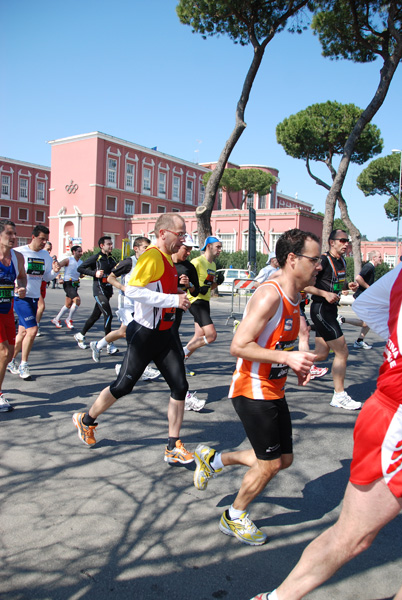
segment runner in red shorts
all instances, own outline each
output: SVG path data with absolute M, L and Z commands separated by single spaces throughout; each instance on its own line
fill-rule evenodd
M 377 389 L 364 406 L 357 420 L 354 433 L 354 449 L 350 480 L 346 490 L 341 513 L 337 522 L 312 542 L 304 551 L 297 565 L 281 585 L 274 592 L 258 594 L 253 600 L 299 600 L 327 580 L 342 566 L 371 545 L 379 531 L 400 513 L 402 506 L 402 337 L 400 333 L 402 325 L 402 263 L 380 279 L 355 301 L 353 308 L 357 315 L 379 334 L 388 339 L 384 354 L 384 360 L 377 382 Z M 394 600 L 402 600 L 402 586 L 395 596 Z
M 21 298 L 25 297 L 26 285 L 26 276 L 23 257 L 20 253 L 16 252 L 12 249 L 16 241 L 16 237 L 15 224 L 11 221 L 3 219 L 0 223 L 0 412 L 7 412 L 13 409 L 1 390 L 6 371 L 7 365 L 12 359 L 14 350 L 16 333 L 13 308 L 14 300 L 14 292 Z M 15 290 L 15 282 L 17 279 L 17 287 Z

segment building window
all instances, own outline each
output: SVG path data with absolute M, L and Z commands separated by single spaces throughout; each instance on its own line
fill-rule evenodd
M 45 222 L 45 212 L 41 210 L 37 211 L 36 212 L 36 222 L 42 223 Z
M 173 177 L 173 190 L 172 199 L 175 200 L 179 201 L 180 199 L 180 177 L 174 176 Z
M 45 182 L 38 181 L 37 184 L 36 198 L 36 202 L 40 204 L 45 204 Z
M 178 208 L 174 208 L 173 207 L 172 212 L 180 212 L 180 209 Z
M 274 252 L 276 247 L 277 242 L 282 233 L 270 233 L 271 242 L 270 245 L 270 251 Z
M 149 194 L 150 194 L 151 188 L 151 169 L 147 168 L 143 168 L 143 192 Z
M 10 219 L 11 217 L 11 211 L 10 207 L 5 206 L 1 206 L 0 209 L 0 218 L 5 219 Z
M 129 190 L 134 191 L 134 164 L 128 163 L 126 165 L 126 189 Z
M 21 221 L 28 221 L 28 216 L 29 214 L 28 209 L 24 208 L 19 208 L 18 211 L 18 220 Z
M 191 180 L 187 180 L 186 185 L 186 204 L 192 204 L 193 202 L 193 181 Z
M 117 212 L 117 198 L 115 197 L 107 196 L 106 199 L 106 211 L 111 212 Z
M 107 182 L 109 187 L 117 187 L 117 160 L 115 159 L 109 158 L 108 161 L 108 173 Z
M 29 200 L 28 199 L 28 179 L 24 178 L 20 178 L 19 183 L 19 199 L 25 201 Z
M 205 197 L 205 187 L 202 183 L 200 184 L 199 195 L 198 203 L 199 205 L 203 204 Z
M 2 175 L 1 196 L 3 198 L 10 198 L 10 191 L 11 177 L 7 175 Z
M 124 213 L 130 215 L 134 215 L 135 210 L 133 209 L 135 208 L 134 201 L 132 200 L 125 199 L 124 209 Z
M 166 196 L 166 173 L 162 172 L 159 172 L 158 175 L 158 195 Z
M 166 208 L 167 207 L 163 206 L 158 205 L 157 208 L 157 213 L 164 213 L 166 212 Z
M 232 252 L 231 253 L 236 251 L 236 234 L 223 233 L 218 236 L 221 241 L 222 241 L 222 245 L 223 251 L 230 252 Z
M 390 268 L 394 268 L 396 265 L 396 257 L 397 256 L 393 255 L 384 254 L 384 263 L 386 263 Z
M 17 240 L 18 240 L 17 242 L 18 246 L 23 246 L 28 244 L 31 240 L 27 240 L 29 239 L 25 237 L 18 237 Z
M 259 195 L 258 200 L 258 208 L 261 209 L 266 209 L 266 202 L 267 196 L 265 195 Z
M 148 203 L 142 203 L 141 208 L 141 213 L 144 214 L 150 214 L 151 212 L 151 205 Z

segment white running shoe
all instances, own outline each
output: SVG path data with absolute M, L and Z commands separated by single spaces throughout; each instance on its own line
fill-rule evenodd
M 189 411 L 192 410 L 197 412 L 201 411 L 204 407 L 207 401 L 199 399 L 196 395 L 196 392 L 190 393 L 192 392 L 187 392 L 186 398 L 185 401 L 185 410 Z
M 338 313 L 337 319 L 336 319 L 341 326 L 345 323 L 345 318 L 343 317 L 339 314 Z
M 65 322 L 66 326 L 70 329 L 74 329 L 74 327 L 73 323 L 71 319 L 66 319 Z
M 338 392 L 338 393 L 334 392 L 330 405 L 334 407 L 343 408 L 347 410 L 356 410 L 360 409 L 362 405 L 361 402 L 354 401 L 347 393 L 346 391 Z
M 97 347 L 97 343 L 96 341 L 92 341 L 91 343 L 90 341 L 90 348 L 92 352 L 92 357 L 94 361 L 94 362 L 99 363 L 100 361 L 101 349 L 100 351 Z
M 322 368 L 315 365 L 313 365 L 310 370 L 310 381 L 316 379 L 314 378 L 319 378 L 323 376 L 328 372 L 328 368 L 324 367 Z
M 5 397 L 3 393 L 0 393 L 0 412 L 8 412 L 13 410 L 13 408 Z
M 56 328 L 62 328 L 62 325 L 60 321 L 55 318 L 51 320 L 51 323 L 55 325 Z
M 7 368 L 7 370 L 14 375 L 18 375 L 19 373 L 19 366 L 15 361 L 15 359 L 13 359 L 8 363 Z
M 115 346 L 113 342 L 109 343 L 111 344 L 107 344 L 107 352 L 110 356 L 111 355 L 115 354 L 119 352 L 119 349 Z
M 368 350 L 372 349 L 372 345 L 367 344 L 364 340 L 360 341 L 360 342 L 356 340 L 354 343 L 354 348 L 359 349 L 363 349 Z
M 28 363 L 26 363 L 23 365 L 20 364 L 19 369 L 19 374 L 22 379 L 26 380 L 30 380 L 31 378 L 30 370 L 29 367 Z
M 87 349 L 88 347 L 88 346 L 85 342 L 85 336 L 83 336 L 80 332 L 76 334 L 74 334 L 74 339 L 75 339 L 77 343 L 79 348 L 83 349 Z
M 36 337 L 41 337 L 42 335 L 42 333 L 41 333 L 39 325 L 38 324 L 37 334 L 36 332 Z
M 115 365 L 115 371 L 117 376 L 119 375 L 121 368 L 121 363 L 120 365 L 119 363 Z
M 145 381 L 150 380 L 157 378 L 160 374 L 160 371 L 151 367 L 147 366 L 144 371 L 140 378 L 140 379 Z

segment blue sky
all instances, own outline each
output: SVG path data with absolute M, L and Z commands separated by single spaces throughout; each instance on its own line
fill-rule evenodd
M 204 39 L 179 22 L 175 10 L 176 0 L 116 0 L 112 3 L 101 0 L 72 0 L 68 3 L 40 0 L 0 0 L 3 25 L 0 43 L 2 72 L 0 155 L 50 166 L 50 147 L 46 141 L 97 130 L 195 162 L 216 161 L 234 125 L 235 108 L 252 55 L 252 48 L 235 45 L 226 37 Z M 246 114 L 247 127 L 231 156 L 232 161 L 239 164 L 262 164 L 279 168 L 280 191 L 314 205 L 315 210 L 324 210 L 326 193 L 309 178 L 303 162 L 287 156 L 276 140 L 275 127 L 280 121 L 314 103 L 333 100 L 365 107 L 371 99 L 379 80 L 380 61 L 366 65 L 323 59 L 318 39 L 308 30 L 300 36 L 282 32 L 269 45 L 252 91 Z M 383 205 L 387 198 L 377 197 L 365 198 L 356 185 L 356 178 L 363 167 L 351 166 L 343 190 L 353 221 L 369 239 L 396 234 L 396 224 L 386 218 Z M 401 114 L 402 66 L 394 77 L 386 100 L 373 122 L 380 128 L 384 142 L 383 156 L 395 148 L 402 149 L 402 125 Z M 327 170 L 317 165 L 314 171 L 328 181 Z

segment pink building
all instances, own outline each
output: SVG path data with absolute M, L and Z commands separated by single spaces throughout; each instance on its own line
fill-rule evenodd
M 49 226 L 49 205 L 50 167 L 43 166 L 11 159 L 0 157 L 1 192 L 0 197 L 0 219 L 11 219 L 16 225 L 18 240 L 17 244 L 22 245 L 30 241 L 33 228 L 38 224 Z
M 123 239 L 129 237 L 134 227 L 134 217 L 138 214 L 156 214 L 166 212 L 180 212 L 193 211 L 204 200 L 204 187 L 201 179 L 208 169 L 199 165 L 150 149 L 99 132 L 95 132 L 52 141 L 52 175 L 50 224 L 52 238 L 59 255 L 64 255 L 70 239 L 82 239 L 83 250 L 92 249 L 102 235 L 107 234 L 111 236 L 116 247 L 121 247 Z

